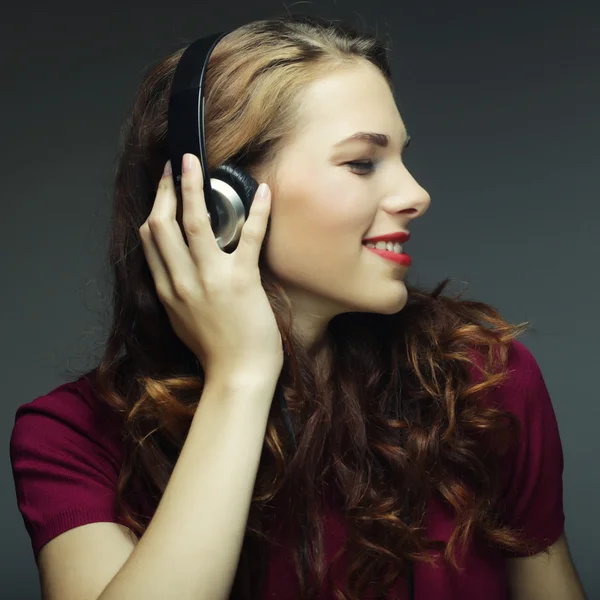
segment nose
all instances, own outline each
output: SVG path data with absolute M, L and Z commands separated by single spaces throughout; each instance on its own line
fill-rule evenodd
M 405 213 L 409 215 L 411 219 L 422 216 L 428 209 L 431 202 L 431 198 L 429 194 L 416 180 L 403 164 L 399 178 L 395 182 L 393 193 L 389 195 L 387 199 L 384 203 L 384 209 L 391 213 Z

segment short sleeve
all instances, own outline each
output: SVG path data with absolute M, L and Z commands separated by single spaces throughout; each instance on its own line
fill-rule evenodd
M 563 471 L 564 465 L 562 445 L 557 421 L 551 399 L 540 368 L 531 352 L 520 342 L 512 340 L 509 359 L 510 380 L 497 389 L 500 407 L 516 415 L 522 427 L 521 437 L 513 452 L 508 454 L 504 466 L 505 491 L 503 495 L 506 524 L 522 531 L 534 542 L 528 553 L 502 552 L 506 558 L 537 554 L 557 541 L 564 529 L 565 519 L 563 508 Z
M 10 441 L 10 455 L 18 506 L 29 534 L 36 564 L 41 547 L 53 538 L 70 529 L 93 522 L 121 522 L 116 510 L 116 490 L 122 452 L 119 446 L 119 435 L 116 424 L 100 406 L 81 391 L 80 383 L 75 382 L 62 385 L 49 393 L 19 407 L 17 411 Z

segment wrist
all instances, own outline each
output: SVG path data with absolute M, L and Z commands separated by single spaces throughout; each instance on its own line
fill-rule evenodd
M 272 366 L 245 365 L 240 367 L 231 367 L 227 369 L 212 370 L 205 374 L 205 385 L 218 386 L 230 391 L 240 390 L 259 389 L 257 390 L 275 388 L 282 368 L 277 369 Z

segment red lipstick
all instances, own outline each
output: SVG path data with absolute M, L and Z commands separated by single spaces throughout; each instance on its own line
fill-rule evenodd
M 392 232 L 387 234 L 383 234 L 375 237 L 363 239 L 363 243 L 370 242 L 375 243 L 379 241 L 389 241 L 402 243 L 408 241 L 410 238 L 410 232 L 397 231 L 399 232 Z
M 364 239 L 362 243 L 369 250 L 384 258 L 392 261 L 403 266 L 409 267 L 411 264 L 411 260 L 410 256 L 404 253 L 400 254 L 384 249 L 371 248 L 365 245 L 367 242 L 375 244 L 380 241 L 387 242 L 400 243 L 410 240 L 410 232 L 398 231 L 380 235 L 375 237 Z
M 400 265 L 408 267 L 411 265 L 411 259 L 409 255 L 404 253 L 400 254 L 382 249 L 372 248 L 365 246 L 366 249 L 371 251 L 386 259 L 390 260 Z

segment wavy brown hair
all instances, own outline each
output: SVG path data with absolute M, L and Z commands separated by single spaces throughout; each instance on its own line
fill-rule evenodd
M 291 333 L 290 302 L 260 253 L 261 278 L 282 333 L 285 361 L 277 386 L 288 407 L 298 447 L 292 445 L 280 403 L 272 403 L 243 546 L 231 598 L 256 598 L 265 572 L 264 552 L 278 508 L 285 511 L 285 520 L 298 541 L 302 516 L 308 514 L 309 564 L 311 579 L 321 582 L 328 574 L 324 562 L 322 517 L 318 508 L 326 493 L 336 500 L 348 523 L 347 558 L 348 589 L 337 590 L 337 598 L 359 599 L 373 580 L 381 594 L 406 572 L 408 561 L 434 562 L 430 550 L 439 550 L 453 568 L 460 569 L 456 548 L 476 537 L 497 548 L 527 553 L 534 543 L 504 523 L 499 481 L 500 458 L 519 437 L 519 422 L 513 414 L 478 404 L 479 397 L 504 381 L 511 340 L 529 328 L 528 323 L 509 325 L 490 304 L 441 295 L 450 279 L 445 279 L 430 292 L 408 285 L 408 304 L 397 314 L 345 313 L 330 320 L 325 339 L 332 358 L 332 375 L 325 377 L 305 348 Z M 117 493 L 118 507 L 129 527 L 140 537 L 150 518 L 134 509 L 133 490 L 138 484 L 146 498 L 157 504 L 167 484 L 202 393 L 205 376 L 190 350 L 176 336 L 158 296 L 140 241 L 139 228 L 149 215 L 168 153 L 166 141 L 169 88 L 184 47 L 149 68 L 140 86 L 124 128 L 115 181 L 108 251 L 112 274 L 112 325 L 98 367 L 88 373 L 97 397 L 121 417 L 125 452 Z M 377 66 L 393 90 L 386 50 L 375 37 L 338 23 L 304 16 L 287 16 L 245 24 L 220 41 L 211 57 L 206 76 L 206 136 L 210 169 L 230 159 L 254 174 L 268 171 L 282 145 L 292 133 L 303 88 L 335 68 L 368 61 Z M 425 538 L 426 502 L 435 494 L 456 512 L 455 528 L 448 543 Z M 303 598 L 315 598 L 315 590 L 303 581 L 298 542 L 292 549 Z M 482 374 L 479 383 L 471 378 L 473 366 Z

